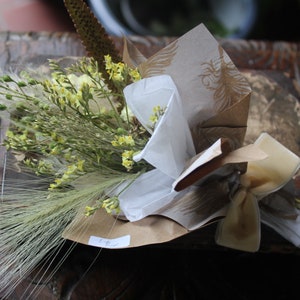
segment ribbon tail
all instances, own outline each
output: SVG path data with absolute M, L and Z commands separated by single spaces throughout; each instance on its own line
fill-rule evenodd
M 216 234 L 216 243 L 222 246 L 244 251 L 253 252 L 258 251 L 260 244 L 260 215 L 257 198 L 252 194 L 247 192 L 246 189 L 239 189 L 230 203 L 226 217 L 219 222 Z

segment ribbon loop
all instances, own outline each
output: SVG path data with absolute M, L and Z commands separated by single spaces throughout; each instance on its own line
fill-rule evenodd
M 278 190 L 286 184 L 293 177 L 300 165 L 300 158 L 266 133 L 262 133 L 255 143 L 255 144 L 268 155 L 267 159 L 248 162 L 247 172 L 240 176 L 240 187 L 233 197 L 226 214 L 225 218 L 219 222 L 216 234 L 216 242 L 220 245 L 240 250 L 252 252 L 259 250 L 260 240 L 260 214 L 258 201 L 270 194 Z
M 244 251 L 254 252 L 258 250 L 260 243 L 260 217 L 258 203 L 256 197 L 248 189 L 241 187 L 235 194 L 233 197 L 227 212 L 226 216 L 219 224 L 216 235 L 216 242 L 220 245 Z

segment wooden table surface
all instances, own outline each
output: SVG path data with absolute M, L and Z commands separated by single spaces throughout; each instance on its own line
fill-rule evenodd
M 34 32 L 30 33 L 0 32 L 0 68 L 7 69 L 11 67 L 19 67 L 28 63 L 35 64 L 46 62 L 48 58 L 67 56 L 81 56 L 85 54 L 85 50 L 76 34 L 72 33 L 50 33 L 44 32 L 38 33 Z M 237 40 L 225 39 L 219 41 L 228 54 L 239 69 L 252 69 L 266 71 L 274 71 L 287 73 L 293 78 L 300 65 L 300 42 L 272 41 L 274 42 L 251 40 Z M 146 57 L 150 56 L 174 40 L 176 38 L 170 37 L 150 37 L 132 36 L 129 37 Z M 116 37 L 112 37 L 118 49 L 122 50 L 122 38 Z
M 29 278 L 24 280 L 9 299 L 201 299 L 195 295 L 202 295 L 204 299 L 247 299 L 247 295 L 256 292 L 255 287 L 250 287 L 247 281 L 251 283 L 250 270 L 257 272 L 254 276 L 263 281 L 266 279 L 257 270 L 253 270 L 255 265 L 270 267 L 276 273 L 274 265 L 281 272 L 288 272 L 292 269 L 299 279 L 299 272 L 293 263 L 300 263 L 299 256 L 300 250 L 287 241 L 270 228 L 262 225 L 262 238 L 260 250 L 255 254 L 247 254 L 217 246 L 214 240 L 215 225 L 213 224 L 168 243 L 125 250 L 101 250 L 92 247 L 77 245 L 61 268 L 52 279 L 39 285 L 41 292 L 37 298 L 30 296 L 26 297 L 36 286 Z M 277 95 L 291 95 L 296 108 L 300 94 L 300 43 L 233 40 L 220 40 L 220 43 L 238 68 L 243 72 L 264 79 L 275 86 Z M 82 56 L 86 53 L 75 33 L 26 33 L 0 32 L 0 68 L 5 71 L 17 71 L 29 66 L 33 68 L 45 63 L 48 59 L 66 56 Z M 175 39 L 170 37 L 161 38 L 133 36 L 130 38 L 145 56 L 149 56 Z M 299 127 L 285 128 L 283 133 L 277 128 L 272 129 L 279 138 L 293 136 L 287 143 L 291 143 L 292 150 L 300 155 L 299 144 L 300 136 Z M 118 49 L 122 50 L 122 39 L 113 37 Z M 235 273 L 231 281 L 226 277 L 228 268 Z M 285 282 L 293 282 L 294 276 L 287 275 Z M 277 300 L 278 292 L 268 292 Z M 284 100 L 278 99 L 277 104 L 285 106 Z M 90 270 L 84 277 L 82 276 L 92 263 Z M 70 247 L 71 243 L 67 242 L 65 247 Z M 240 278 L 238 274 L 242 273 L 244 277 Z M 214 288 L 213 284 L 217 285 L 218 289 Z M 23 293 L 29 285 L 29 290 Z

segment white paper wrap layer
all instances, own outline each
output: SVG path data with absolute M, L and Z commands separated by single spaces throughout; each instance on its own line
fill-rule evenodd
M 158 211 L 162 207 L 170 203 L 178 193 L 173 190 L 172 187 L 173 179 L 167 176 L 161 172 L 157 169 L 153 170 L 145 173 L 140 176 L 119 196 L 120 206 L 121 210 L 129 221 L 136 221 L 141 219 Z
M 142 175 L 138 178 L 119 196 L 120 206 L 126 217 L 131 221 L 136 221 L 156 212 L 162 207 L 171 202 L 177 193 L 173 190 L 172 185 L 173 181 L 180 175 L 184 168 L 187 160 L 195 155 L 195 151 L 193 141 L 187 121 L 182 114 L 182 103 L 176 87 L 170 76 L 165 75 L 147 78 L 130 85 L 125 88 L 124 93 L 128 106 L 144 127 L 149 128 L 150 122 L 150 117 L 153 113 L 153 107 L 158 106 L 166 109 L 163 115 L 159 120 L 151 137 L 142 151 L 133 158 L 137 161 L 144 159 L 156 168 L 153 170 Z
M 143 150 L 139 154 L 134 157 L 135 162 L 143 159 L 168 176 L 175 179 L 180 175 L 185 165 L 187 160 L 195 155 L 195 150 L 190 130 L 187 121 L 183 115 L 182 103 L 176 87 L 170 76 L 166 75 L 162 75 L 144 79 L 128 86 L 124 90 L 124 94 L 128 105 L 134 114 L 145 128 L 149 128 L 150 122 L 150 116 L 153 115 L 153 107 L 158 106 L 167 109 L 159 121 L 151 137 Z

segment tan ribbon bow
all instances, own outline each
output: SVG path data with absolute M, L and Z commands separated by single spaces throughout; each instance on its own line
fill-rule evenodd
M 216 242 L 220 245 L 244 251 L 254 252 L 258 250 L 260 245 L 260 215 L 258 201 L 283 187 L 293 177 L 300 165 L 300 158 L 266 133 L 263 133 L 257 140 L 255 144 L 268 155 L 267 159 L 248 162 L 248 166 L 245 174 L 241 175 L 240 182 L 240 186 L 233 196 L 229 205 L 227 213 L 224 219 L 218 224 L 218 228 L 216 234 Z

